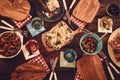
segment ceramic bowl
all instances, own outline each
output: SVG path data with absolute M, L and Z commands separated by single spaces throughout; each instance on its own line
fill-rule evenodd
M 87 33 L 83 35 L 80 39 L 80 40 L 79 44 L 81 49 L 85 54 L 92 55 L 97 54 L 102 50 L 103 46 L 102 40 L 100 40 L 100 38 L 97 34 L 91 33 Z M 93 52 L 89 52 L 86 50 L 85 49 L 84 47 L 83 49 L 82 41 L 89 36 L 93 37 L 97 42 L 96 41 L 96 45 L 95 50 Z
M 15 46 L 16 43 L 18 43 L 18 41 L 17 41 L 17 37 L 16 37 L 16 40 L 11 37 L 11 38 L 7 39 L 8 41 L 6 42 L 6 40 L 5 40 L 5 43 L 7 43 L 1 47 L 6 47 L 8 49 L 9 48 L 9 51 L 7 50 L 6 53 L 4 55 L 0 54 L 0 58 L 13 58 L 16 57 L 20 52 L 22 48 L 23 45 L 23 36 L 21 35 L 21 33 L 18 32 L 18 31 L 15 31 L 16 35 L 20 38 L 20 48 L 17 50 L 17 52 L 16 52 L 14 54 L 9 52 L 13 51 L 13 49 L 16 49 L 19 45 L 17 45 Z M 2 35 L 7 34 L 7 35 L 11 33 L 14 33 L 13 31 L 7 31 L 0 34 L 0 40 Z M 14 41 L 17 41 L 17 42 L 14 42 Z M 8 45 L 6 46 L 6 44 Z M 12 42 L 9 42 L 12 41 Z M 10 51 L 10 50 L 12 50 Z M 4 37 L 3 37 L 4 38 Z M 14 46 L 13 46 L 14 45 Z M 14 47 L 14 48 L 13 47 Z M 7 55 L 6 55 L 7 54 Z
M 110 4 L 106 7 L 106 11 L 108 15 L 112 16 L 116 16 L 119 15 L 120 11 L 120 10 L 117 4 L 112 4 L 114 3 Z
M 77 56 L 76 52 L 74 50 L 70 49 L 68 51 L 67 49 L 64 53 L 64 59 L 69 62 L 74 62 L 76 60 Z
M 31 27 L 36 30 L 38 30 L 42 28 L 44 24 L 44 21 L 42 20 L 38 17 L 34 17 L 31 21 Z

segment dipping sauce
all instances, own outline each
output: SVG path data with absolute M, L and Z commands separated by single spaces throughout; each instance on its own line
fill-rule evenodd
M 39 46 L 38 42 L 37 41 L 32 39 L 32 40 L 27 41 L 25 45 L 26 49 L 30 52 L 36 52 L 38 50 Z

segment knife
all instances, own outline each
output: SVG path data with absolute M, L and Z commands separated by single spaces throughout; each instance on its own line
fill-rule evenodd
M 109 61 L 107 57 L 104 53 L 104 52 L 101 51 L 99 54 L 105 61 L 105 62 L 107 66 L 107 68 L 111 77 L 112 80 L 116 80 L 115 79 L 111 70 L 110 67 L 110 65 L 112 69 L 113 68 L 117 74 L 120 74 L 120 73 L 114 65 L 110 62 Z
M 67 9 L 67 5 L 65 1 L 66 0 L 62 0 L 63 2 L 63 4 L 66 12 L 65 16 L 66 15 L 68 19 L 68 23 L 71 24 L 70 13 L 69 14 L 70 9 L 72 9 L 73 6 L 76 1 L 77 0 L 73 0 L 69 8 L 69 9 Z
M 1 29 L 8 30 L 13 30 L 11 31 L 15 30 L 13 28 L 9 28 L 6 26 L 0 26 Z
M 104 53 L 105 52 L 100 52 L 99 55 L 111 66 L 117 74 L 120 74 L 120 71 L 110 62 L 109 61 L 107 57 Z
M 107 66 L 107 68 L 111 77 L 112 80 L 116 80 L 115 79 L 111 70 L 108 62 L 107 61 L 106 59 L 105 62 Z
M 51 72 L 49 80 L 52 80 L 53 75 L 54 76 L 54 80 L 57 80 L 57 76 L 55 70 L 56 65 L 58 60 L 58 56 L 57 56 L 54 61 L 52 67 L 52 72 Z

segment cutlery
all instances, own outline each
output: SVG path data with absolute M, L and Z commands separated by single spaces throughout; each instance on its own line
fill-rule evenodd
M 54 61 L 52 65 L 52 61 L 51 63 L 50 61 L 52 68 L 51 67 L 52 71 L 50 74 L 50 76 L 49 80 L 53 80 L 52 79 L 54 75 L 54 80 L 57 80 L 57 76 L 55 70 L 56 65 L 58 60 L 58 56 L 57 56 Z
M 14 28 L 15 27 L 10 24 L 4 20 L 1 20 L 2 23 L 5 24 L 6 26 L 0 26 L 1 29 L 10 30 L 10 31 L 17 31 L 24 35 L 26 38 L 28 35 L 27 34 L 28 34 L 28 31 L 19 30 L 18 28 Z M 8 26 L 8 27 L 7 27 Z
M 108 33 L 109 32 L 107 32 L 103 34 L 98 41 L 98 42 L 104 38 Z
M 101 51 L 99 54 L 105 61 L 105 62 L 107 66 L 107 68 L 109 72 L 112 79 L 113 80 L 115 79 L 111 70 L 110 67 L 111 65 L 111 69 L 112 67 L 114 71 L 118 74 L 120 74 L 120 73 L 114 65 L 110 62 L 109 61 L 107 57 L 104 53 L 104 52 Z
M 13 28 L 9 28 L 6 26 L 0 26 L 1 29 L 8 30 L 15 30 Z
M 62 0 L 63 2 L 64 7 L 66 12 L 65 14 L 68 19 L 68 23 L 71 24 L 70 13 L 69 13 L 73 6 L 76 1 L 77 0 L 73 0 L 69 8 L 70 9 L 67 9 L 67 5 L 65 1 L 66 0 Z
M 13 26 L 5 21 L 6 20 L 1 20 L 1 22 L 11 28 L 14 28 L 14 26 Z
M 117 74 L 120 74 L 120 73 L 111 62 L 110 63 L 107 57 L 104 53 L 105 52 L 100 52 L 99 54 L 102 58 L 108 62 L 111 67 L 115 70 Z

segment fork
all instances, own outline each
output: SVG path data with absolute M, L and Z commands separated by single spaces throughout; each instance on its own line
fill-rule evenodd
M 13 26 L 4 20 L 1 20 L 2 23 L 5 24 L 6 26 L 0 26 L 0 28 L 5 29 L 5 30 L 16 31 L 20 32 L 21 34 L 24 35 L 25 37 L 28 37 L 28 31 L 25 30 L 21 30 L 17 28 L 14 28 L 14 26 Z M 7 26 L 9 26 L 7 27 Z M 8 27 L 10 27 L 8 28 Z
M 54 80 L 57 80 L 57 76 L 55 70 L 56 65 L 57 63 L 58 57 L 54 58 L 56 59 L 51 58 L 50 61 L 52 73 L 51 71 L 49 80 L 53 80 L 52 79 L 54 75 Z
M 111 70 L 110 67 L 110 65 L 112 69 L 113 68 L 117 74 L 120 74 L 120 73 L 112 63 L 110 62 L 109 61 L 107 57 L 103 51 L 102 50 L 99 54 L 103 59 L 103 61 L 104 59 L 107 66 L 107 68 L 109 72 L 112 79 L 113 80 L 115 79 Z

